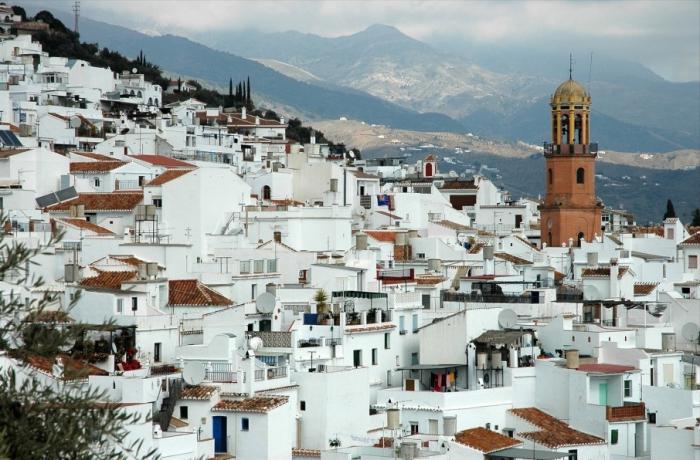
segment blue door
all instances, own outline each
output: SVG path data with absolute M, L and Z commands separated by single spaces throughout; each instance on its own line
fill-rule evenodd
M 213 416 L 213 435 L 215 442 L 215 452 L 227 452 L 227 416 Z

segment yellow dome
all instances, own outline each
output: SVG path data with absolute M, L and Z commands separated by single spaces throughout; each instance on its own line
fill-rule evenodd
M 558 102 L 583 102 L 588 100 L 589 96 L 585 88 L 577 82 L 571 79 L 561 83 L 554 93 L 553 97 L 553 101 Z

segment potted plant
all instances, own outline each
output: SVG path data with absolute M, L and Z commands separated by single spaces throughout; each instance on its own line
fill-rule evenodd
M 318 289 L 314 297 L 314 301 L 316 302 L 316 308 L 319 320 L 319 324 L 325 325 L 328 324 L 329 313 L 328 296 L 324 289 Z

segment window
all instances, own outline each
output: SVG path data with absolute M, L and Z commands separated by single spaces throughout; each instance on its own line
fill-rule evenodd
M 413 333 L 417 333 L 418 331 L 419 326 L 418 325 L 418 316 L 417 314 L 413 314 L 412 317 L 412 329 Z
M 242 419 L 241 417 L 241 431 L 249 431 L 249 420 L 247 417 L 243 417 Z
M 551 167 L 548 171 L 548 181 L 549 185 L 552 185 L 553 183 L 553 173 Z
M 689 255 L 688 258 L 688 268 L 693 269 L 697 269 L 698 267 L 698 256 L 696 255 Z
M 668 228 L 667 231 L 667 239 L 674 239 L 675 237 L 675 235 L 674 228 Z
M 632 395 L 632 393 L 631 380 L 625 380 L 624 383 L 624 397 L 631 397 Z
M 577 455 L 577 449 L 572 449 L 568 451 L 569 455 L 568 460 L 577 460 L 578 456 Z
M 97 177 L 95 177 L 93 181 L 94 182 L 94 186 L 96 187 L 100 187 L 100 179 Z
M 414 435 L 419 433 L 419 428 L 418 422 L 410 422 L 410 425 L 411 435 Z
M 656 413 L 648 413 L 648 422 L 651 424 L 656 424 Z
M 384 333 L 384 348 L 386 349 L 390 349 L 390 333 Z
M 137 311 L 138 307 L 138 298 L 136 297 L 132 297 L 132 306 L 131 308 L 133 312 Z
M 273 273 L 277 271 L 277 260 L 275 259 L 271 259 L 267 260 L 267 272 L 269 273 Z
M 117 313 L 120 313 L 120 315 L 123 311 L 123 299 L 119 298 L 118 300 L 117 298 Z
M 419 363 L 419 356 L 417 352 L 413 352 L 411 355 L 411 364 L 414 365 L 418 365 Z
M 305 401 L 300 401 L 300 409 L 301 411 L 305 411 L 306 409 L 306 405 Z
M 249 274 L 251 270 L 250 263 L 250 261 L 240 261 L 240 273 L 243 274 Z
M 611 445 L 615 445 L 618 443 L 618 439 L 619 433 L 617 429 L 612 429 L 610 435 L 610 441 Z
M 251 287 L 251 300 L 253 300 L 256 298 L 257 294 L 257 284 L 252 284 Z
M 405 322 L 405 318 L 404 316 L 400 316 L 399 319 L 399 333 L 403 335 L 404 334 L 406 334 Z
M 378 350 L 377 348 L 373 348 L 372 351 L 372 365 L 378 365 Z
M 161 352 L 162 344 L 160 343 L 154 343 L 154 362 L 160 362 L 161 360 Z
M 153 205 L 157 208 L 162 208 L 162 198 L 154 198 L 152 201 Z
M 585 174 L 585 172 L 583 168 L 578 168 L 576 174 L 576 180 L 577 184 L 584 184 Z
M 263 273 L 264 271 L 264 265 L 265 261 L 263 260 L 255 260 L 254 263 L 254 272 L 257 273 Z
M 188 406 L 180 406 L 179 413 L 181 419 L 188 419 Z
M 420 259 L 425 259 L 425 253 L 417 253 L 417 258 Z

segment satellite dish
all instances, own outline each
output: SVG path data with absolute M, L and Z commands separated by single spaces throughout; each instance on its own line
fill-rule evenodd
M 276 298 L 274 294 L 268 292 L 264 292 L 258 296 L 255 301 L 256 303 L 256 308 L 259 313 L 269 314 L 273 312 L 276 304 Z
M 690 322 L 683 325 L 681 331 L 681 335 L 687 340 L 691 342 L 698 342 L 700 338 L 699 333 L 700 335 L 700 327 L 695 323 Z
M 205 378 L 206 374 L 205 367 L 204 363 L 195 361 L 191 361 L 185 363 L 183 367 L 182 376 L 184 381 L 189 385 L 197 385 L 201 383 Z
M 258 351 L 263 345 L 263 340 L 259 337 L 251 337 L 248 341 L 248 345 L 251 350 Z
M 348 156 L 352 159 L 356 158 L 355 157 L 355 155 L 354 151 L 350 150 L 349 152 L 348 150 Z
M 457 239 L 460 244 L 464 244 L 468 239 L 468 235 L 464 233 L 460 233 L 457 235 Z
M 133 69 L 132 67 L 132 73 L 135 74 L 139 71 L 138 70 L 135 66 Z
M 69 127 L 74 129 L 80 127 L 82 123 L 80 117 L 74 115 L 69 117 Z
M 511 329 L 517 326 L 517 316 L 516 312 L 510 309 L 503 309 L 498 315 L 498 320 L 499 326 L 503 329 Z

